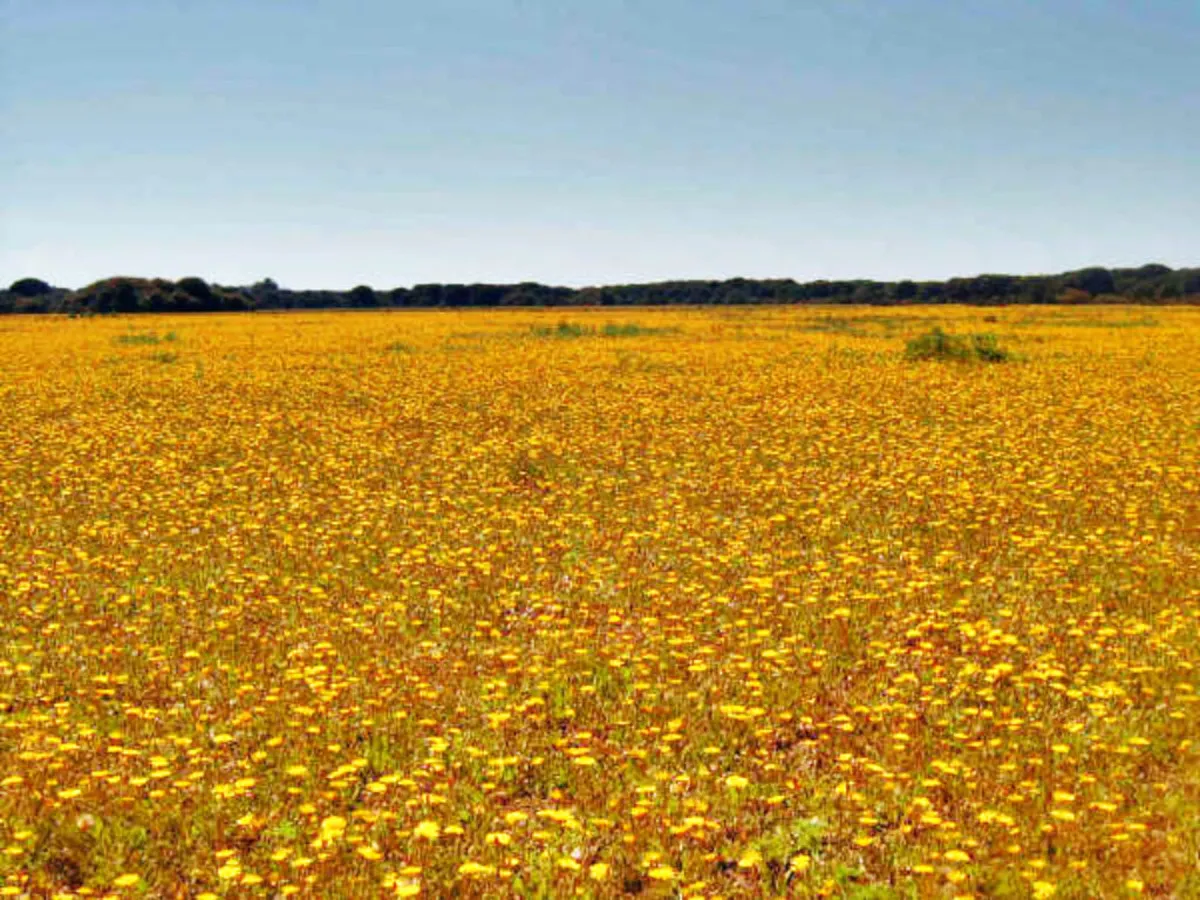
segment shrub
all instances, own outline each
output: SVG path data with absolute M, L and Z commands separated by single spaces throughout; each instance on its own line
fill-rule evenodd
M 989 333 L 971 335 L 972 347 L 976 359 L 985 362 L 1006 362 L 1009 358 L 1008 352 L 999 346 L 996 335 Z
M 987 333 L 962 336 L 949 334 L 938 327 L 907 342 L 905 354 L 907 359 L 915 361 L 959 361 L 1006 362 L 1009 358 L 1008 352 L 1000 347 L 995 335 Z
M 965 360 L 970 356 L 967 344 L 963 338 L 948 334 L 939 327 L 934 327 L 932 330 L 907 342 L 905 356 L 911 360 Z

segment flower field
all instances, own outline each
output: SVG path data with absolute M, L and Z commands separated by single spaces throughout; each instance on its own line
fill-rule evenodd
M 993 898 L 1200 897 L 1200 309 L 863 307 L 316 313 L 0 320 L 0 896 L 225 897 L 684 897 Z M 913 361 L 904 345 L 936 325 L 951 334 L 994 333 L 1009 361 Z

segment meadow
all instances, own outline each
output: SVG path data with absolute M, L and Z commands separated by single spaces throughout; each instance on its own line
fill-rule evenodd
M 1200 897 L 1200 309 L 1013 307 L 602 309 L 6 318 L 0 321 L 0 897 L 676 897 L 995 898 Z M 952 335 L 993 334 L 1008 361 L 906 359 L 906 342 L 937 327 Z

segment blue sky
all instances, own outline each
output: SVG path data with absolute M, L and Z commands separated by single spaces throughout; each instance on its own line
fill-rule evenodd
M 1091 265 L 1200 264 L 1200 2 L 1041 0 L 571 0 L 0 0 L 0 282 L 31 274 L 72 288 L 117 273 L 247 283 L 269 276 L 290 287 L 396 286 L 422 282 L 520 281 L 580 284 L 728 276 L 926 278 L 983 272 L 1046 272 Z

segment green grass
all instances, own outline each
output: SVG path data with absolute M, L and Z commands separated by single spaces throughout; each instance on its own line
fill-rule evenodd
M 672 333 L 676 329 L 660 328 L 654 328 L 632 323 L 621 324 L 609 323 L 604 326 L 602 333 L 605 337 L 634 337 L 658 335 Z
M 1157 327 L 1161 324 L 1157 319 L 1147 316 L 1136 318 L 1131 317 L 1122 319 L 1073 317 L 1059 314 L 1049 313 L 1050 314 L 1028 316 L 1014 321 L 1014 325 L 1024 327 L 1041 327 L 1046 326 L 1076 328 L 1112 329 L 1151 328 Z
M 538 338 L 572 339 L 598 336 L 612 338 L 640 337 L 674 333 L 677 329 L 647 327 L 636 323 L 608 323 L 599 329 L 593 326 L 564 321 L 552 327 L 546 326 L 535 326 L 531 328 L 531 334 Z
M 117 336 L 114 340 L 116 344 L 137 346 L 148 345 L 157 345 L 165 342 L 170 343 L 177 341 L 179 336 L 173 331 L 161 336 L 153 332 L 132 332 Z
M 592 327 L 568 322 L 561 322 L 556 326 L 552 327 L 544 326 L 535 326 L 531 328 L 531 332 L 534 336 L 542 338 L 550 338 L 569 339 L 594 336 L 596 330 Z

